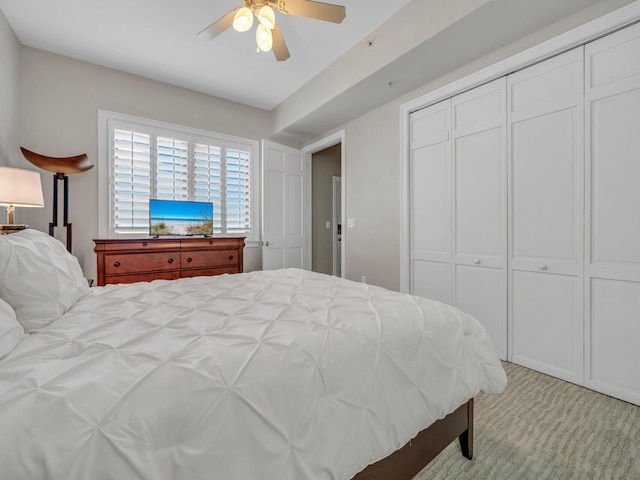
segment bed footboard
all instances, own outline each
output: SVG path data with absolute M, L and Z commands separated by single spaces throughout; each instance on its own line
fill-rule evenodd
M 383 459 L 369 466 L 355 476 L 352 480 L 410 480 L 417 474 L 457 437 L 460 443 L 462 453 L 466 458 L 471 459 L 473 455 L 473 398 L 444 418 L 436 422 L 421 432 L 405 446 Z

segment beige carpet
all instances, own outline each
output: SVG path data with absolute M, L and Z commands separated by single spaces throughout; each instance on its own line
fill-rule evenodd
M 640 480 L 640 407 L 574 385 L 507 362 L 504 364 L 509 380 L 508 388 L 500 396 L 482 395 L 476 398 L 475 411 L 474 459 L 470 461 L 462 456 L 457 441 L 452 444 L 414 478 L 414 480 L 463 480 L 467 479 L 490 480 L 548 479 L 553 480 Z

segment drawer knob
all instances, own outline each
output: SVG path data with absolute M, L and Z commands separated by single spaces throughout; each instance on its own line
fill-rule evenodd
M 169 264 L 171 264 L 175 261 L 174 260 L 173 258 L 169 258 L 168 261 Z
M 188 257 L 187 260 L 188 263 L 191 263 L 193 261 L 191 257 Z
M 233 255 L 229 255 L 228 258 L 229 260 L 233 260 L 234 256 Z
M 120 265 L 121 265 L 119 261 L 115 261 L 117 262 L 114 262 L 114 267 L 120 267 Z
M 547 269 L 547 265 L 545 264 L 539 264 L 538 267 L 540 270 L 545 270 Z
M 475 259 L 474 262 L 474 264 L 479 265 L 481 262 L 481 260 L 479 259 Z

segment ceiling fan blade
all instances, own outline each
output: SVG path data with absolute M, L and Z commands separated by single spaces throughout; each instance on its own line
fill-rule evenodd
M 226 30 L 232 26 L 235 15 L 242 7 L 238 7 L 217 20 L 213 23 L 201 31 L 196 35 L 198 39 L 203 41 L 207 41 L 212 39 Z
M 308 0 L 285 0 L 282 7 L 278 6 L 283 13 L 311 18 L 340 24 L 347 14 L 344 6 L 330 4 Z
M 272 31 L 273 43 L 272 49 L 277 60 L 278 61 L 284 61 L 290 58 L 290 54 L 281 31 L 277 23 L 276 23 Z

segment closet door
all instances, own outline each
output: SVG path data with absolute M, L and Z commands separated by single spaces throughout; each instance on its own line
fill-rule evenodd
M 512 362 L 579 384 L 583 382 L 583 119 L 583 51 L 581 47 L 508 76 L 510 173 L 509 177 L 510 199 L 509 208 L 510 230 L 510 353 Z
M 491 83 L 452 98 L 453 219 L 454 281 L 455 305 L 476 318 L 483 324 L 491 337 L 501 358 L 507 360 L 507 297 L 506 246 L 507 240 L 506 215 L 506 78 L 501 78 Z
M 410 121 L 410 212 L 411 234 L 410 238 L 411 262 L 411 290 L 413 294 L 452 304 L 451 243 L 451 191 L 450 132 L 450 99 L 412 114 Z
M 586 329 L 587 340 L 586 386 L 640 405 L 640 279 L 640 25 L 635 25 L 588 44 L 585 48 L 587 115 L 587 174 L 586 279 L 587 314 Z

